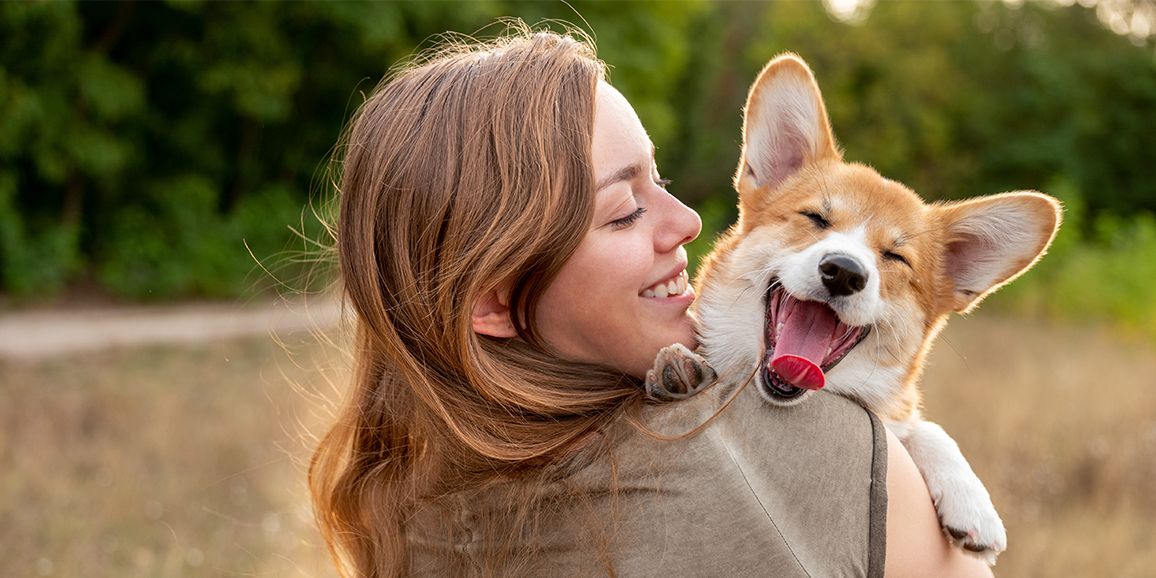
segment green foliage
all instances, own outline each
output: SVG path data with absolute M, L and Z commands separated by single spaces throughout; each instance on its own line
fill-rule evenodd
M 690 268 L 689 273 L 693 279 L 702 260 L 712 249 L 716 240 L 735 220 L 737 211 L 734 203 L 722 197 L 714 197 L 701 204 L 697 209 L 702 222 L 702 234 L 686 246 Z
M 1018 188 L 1038 188 L 1061 173 L 1083 192 L 1096 192 L 1084 200 L 1090 212 L 1156 211 L 1156 185 L 1140 172 L 1156 160 L 1156 131 L 1147 130 L 1156 116 L 1156 64 L 1151 47 L 1138 47 L 1102 27 L 1091 10 L 1033 2 L 1017 7 L 991 2 L 899 2 L 878 2 L 864 22 L 852 25 L 832 21 L 817 3 L 772 3 L 763 15 L 763 34 L 749 46 L 748 59 L 757 66 L 784 49 L 799 52 L 813 67 L 824 92 L 837 136 L 851 159 L 863 161 L 905 182 L 929 198 L 960 198 Z
M 1002 290 L 992 300 L 994 305 L 1036 315 L 1085 322 L 1109 320 L 1136 333 L 1156 339 L 1156 301 L 1152 300 L 1152 284 L 1156 276 L 1156 218 L 1146 212 L 1127 218 L 1105 213 L 1090 220 L 1079 192 L 1069 182 L 1058 181 L 1050 188 L 1065 201 L 1065 222 L 1047 255 L 1026 275 Z
M 291 24 L 301 17 L 313 29 L 315 45 L 330 35 L 359 43 L 358 20 L 344 16 L 325 18 L 326 5 L 300 7 L 304 15 L 271 4 L 97 5 L 6 3 L 0 6 L 0 143 L 0 176 L 7 190 L 0 212 L 1 289 L 15 295 L 44 296 L 60 289 L 80 274 L 92 274 L 105 288 L 126 296 L 234 295 L 244 288 L 246 272 L 255 265 L 242 242 L 241 228 L 275 250 L 289 238 L 288 226 L 297 223 L 313 174 L 340 129 L 348 95 L 360 77 L 380 75 L 389 63 L 361 50 L 351 59 L 337 50 L 318 50 L 295 34 Z M 307 71 L 327 69 L 330 62 L 347 63 L 343 72 L 310 94 L 301 88 Z M 392 50 L 395 59 L 411 49 L 414 39 L 394 37 L 377 52 Z M 257 217 L 250 206 L 269 197 L 273 190 L 278 203 Z M 268 242 L 269 229 L 279 230 L 280 243 Z
M 998 2 L 892 2 L 877 2 L 863 21 L 850 24 L 834 20 L 818 2 L 721 3 L 695 26 L 705 41 L 724 45 L 725 49 L 697 55 L 684 83 L 685 109 L 696 111 L 684 124 L 680 145 L 686 153 L 675 166 L 676 189 L 704 209 L 704 237 L 711 238 L 729 222 L 716 223 L 718 198 L 732 198 L 729 179 L 737 158 L 738 115 L 748 84 L 766 60 L 784 51 L 797 52 L 811 64 L 822 87 L 834 129 L 849 160 L 867 162 L 889 176 L 907 183 L 928 199 L 959 198 L 1016 189 L 1040 189 L 1061 197 L 1067 204 L 1067 220 L 1049 256 L 1031 273 L 1000 292 L 992 304 L 1064 319 L 1110 319 L 1156 336 L 1156 308 L 1149 296 L 1156 279 L 1156 249 L 1151 240 L 1156 183 L 1143 173 L 1156 164 L 1156 63 L 1150 43 L 1140 47 L 1104 29 L 1090 9 L 1036 3 L 1014 6 Z
M 314 192 L 324 191 L 326 159 L 347 117 L 390 67 L 437 43 L 445 30 L 488 36 L 503 31 L 497 19 L 508 15 L 563 30 L 562 20 L 589 32 L 610 68 L 610 80 L 631 100 L 656 144 L 659 166 L 679 196 L 702 210 L 705 234 L 689 250 L 699 256 L 734 218 L 731 178 L 738 157 L 742 106 L 750 82 L 769 57 L 789 49 L 808 59 L 821 83 L 837 135 L 849 159 L 867 162 L 934 200 L 1037 187 L 1066 198 L 1069 219 L 1049 258 L 995 302 L 1051 315 L 1112 317 L 1149 328 L 1156 324 L 1142 291 L 1153 279 L 1152 214 L 1156 214 L 1156 182 L 1146 174 L 1156 162 L 1156 63 L 1152 45 L 1117 36 L 1098 23 L 1093 9 L 1044 3 L 878 1 L 853 24 L 832 18 L 819 2 L 712 2 L 708 0 L 639 2 L 485 0 L 476 2 L 108 3 L 0 3 L 0 293 L 38 299 L 90 278 L 111 293 L 134 299 L 237 295 L 270 282 L 263 269 L 286 257 L 291 278 L 316 249 L 306 240 L 321 234 L 321 225 L 305 207 Z
M 0 176 L 0 286 L 6 286 L 14 293 L 22 295 L 33 295 L 45 289 L 62 286 L 78 266 L 79 257 L 75 252 L 77 231 L 75 226 L 55 223 L 39 223 L 22 218 L 14 202 L 16 183 L 11 175 Z
M 109 244 L 98 270 L 102 284 L 119 294 L 141 299 L 167 298 L 172 295 L 198 295 L 224 297 L 242 294 L 249 286 L 249 276 L 258 270 L 258 263 L 251 259 L 245 247 L 252 248 L 252 255 L 267 256 L 282 250 L 291 239 L 287 226 L 302 219 L 301 201 L 289 190 L 275 185 L 246 196 L 228 216 L 221 218 L 216 212 L 217 192 L 213 183 L 200 176 L 192 174 L 153 184 L 150 188 L 157 201 L 155 207 L 127 207 L 107 234 L 117 242 Z M 315 226 L 303 234 L 317 234 Z

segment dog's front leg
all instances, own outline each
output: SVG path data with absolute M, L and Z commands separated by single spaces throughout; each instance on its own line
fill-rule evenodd
M 694 395 L 716 380 L 716 373 L 703 357 L 691 351 L 681 344 L 674 344 L 659 351 L 652 369 L 648 370 L 645 382 L 646 393 L 651 400 L 663 402 L 684 399 Z
M 905 422 L 889 424 L 893 432 L 904 444 L 925 481 L 945 532 L 954 544 L 994 565 L 999 554 L 1006 549 L 1006 531 L 986 489 L 964 457 L 955 441 L 937 424 L 919 419 L 915 419 Z

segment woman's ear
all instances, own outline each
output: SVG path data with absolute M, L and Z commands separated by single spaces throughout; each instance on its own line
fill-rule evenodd
M 509 304 L 509 290 L 505 284 L 489 291 L 480 296 L 475 302 L 471 320 L 473 331 L 478 334 L 501 338 L 511 338 L 517 335 L 510 313 Z

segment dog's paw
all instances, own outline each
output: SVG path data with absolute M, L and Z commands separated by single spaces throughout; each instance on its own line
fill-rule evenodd
M 654 367 L 647 372 L 645 383 L 646 394 L 652 400 L 665 402 L 689 398 L 713 383 L 717 377 L 716 373 L 704 358 L 680 344 L 675 344 L 662 349 L 656 357 Z
M 998 555 L 1006 549 L 1007 543 L 1006 530 L 986 490 L 976 476 L 972 475 L 955 479 L 927 481 L 942 527 L 952 544 L 994 566 Z
M 1006 548 L 1006 537 L 993 537 L 989 540 L 984 540 L 976 530 L 968 531 L 944 525 L 945 532 L 953 545 L 962 549 L 969 554 L 982 560 L 990 566 L 996 565 L 998 555 Z

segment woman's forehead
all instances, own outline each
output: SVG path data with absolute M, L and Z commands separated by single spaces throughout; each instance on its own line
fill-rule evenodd
M 628 164 L 644 162 L 648 165 L 653 146 L 634 109 L 619 91 L 604 81 L 600 81 L 596 94 L 596 107 L 593 134 L 593 159 L 595 170 L 599 174 L 615 171 Z M 649 171 L 649 166 L 643 168 Z

